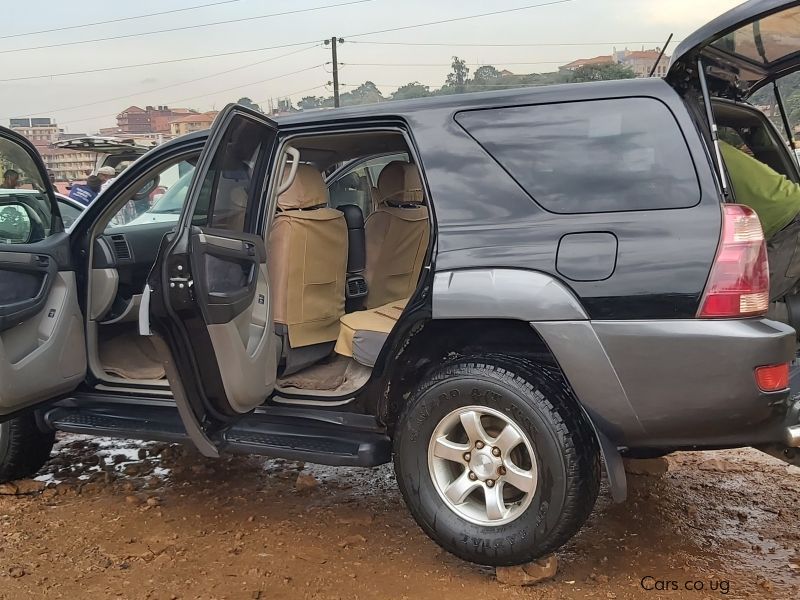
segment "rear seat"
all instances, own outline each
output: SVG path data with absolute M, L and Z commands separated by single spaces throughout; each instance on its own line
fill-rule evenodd
M 389 334 L 398 320 L 406 305 L 408 298 L 391 302 L 376 308 L 346 314 L 340 318 L 340 331 L 335 347 L 335 352 L 344 356 L 351 357 L 360 364 L 370 367 L 374 366 L 378 356 Z

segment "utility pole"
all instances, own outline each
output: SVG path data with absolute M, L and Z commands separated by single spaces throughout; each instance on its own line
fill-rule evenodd
M 329 40 L 325 40 L 325 44 L 331 46 L 332 56 L 332 71 L 334 95 L 334 107 L 340 107 L 339 91 L 338 68 L 337 43 L 343 43 L 344 39 L 334 36 Z

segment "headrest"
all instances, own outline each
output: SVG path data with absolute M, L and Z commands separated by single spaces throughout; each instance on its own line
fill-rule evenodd
M 378 188 L 380 203 L 405 204 L 420 204 L 425 200 L 419 171 L 416 165 L 398 161 L 392 161 L 381 171 L 378 181 Z
M 377 185 L 380 202 L 383 203 L 389 201 L 401 202 L 405 186 L 405 167 L 407 163 L 400 161 L 392 161 L 383 168 L 379 176 Z
M 404 169 L 405 173 L 404 184 L 403 203 L 410 204 L 421 204 L 424 200 L 424 194 L 419 170 L 415 164 L 407 164 Z
M 304 209 L 329 204 L 329 194 L 321 173 L 311 165 L 299 164 L 297 170 L 295 178 L 290 187 L 278 197 L 278 207 L 282 210 Z M 283 175 L 284 181 L 288 174 L 290 169 L 287 165 Z

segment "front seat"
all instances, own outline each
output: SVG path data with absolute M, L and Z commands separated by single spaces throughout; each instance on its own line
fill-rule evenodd
M 376 308 L 395 301 L 408 299 L 416 287 L 427 249 L 430 231 L 428 209 L 424 204 L 424 195 L 419 171 L 415 165 L 399 161 L 394 161 L 385 166 L 378 179 L 378 192 L 379 206 L 365 221 L 366 251 L 366 263 L 365 276 L 369 290 L 366 303 L 367 308 Z
M 273 315 L 276 331 L 282 340 L 283 375 L 289 375 L 330 355 L 339 332 L 339 318 L 344 314 L 346 269 L 348 250 L 348 230 L 343 214 L 339 211 L 328 207 L 328 191 L 320 172 L 310 165 L 299 165 L 295 179 L 290 187 L 278 197 L 278 210 L 270 230 L 268 257 L 273 306 Z

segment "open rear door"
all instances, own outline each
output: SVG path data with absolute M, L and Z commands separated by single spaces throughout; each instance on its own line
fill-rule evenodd
M 78 304 L 75 274 L 70 256 L 69 236 L 64 230 L 55 196 L 44 165 L 37 151 L 26 139 L 12 131 L 0 127 L 0 422 L 20 411 L 72 391 L 83 381 L 86 371 L 86 357 L 82 315 Z
M 269 169 L 276 146 L 276 124 L 263 115 L 238 105 L 229 105 L 218 115 L 197 167 L 177 229 L 164 238 L 145 293 L 149 298 L 151 322 L 156 344 L 167 359 L 167 375 L 189 436 L 205 455 L 216 455 L 222 430 L 264 402 L 273 390 L 277 369 L 277 339 L 274 334 L 266 256 L 264 203 Z

